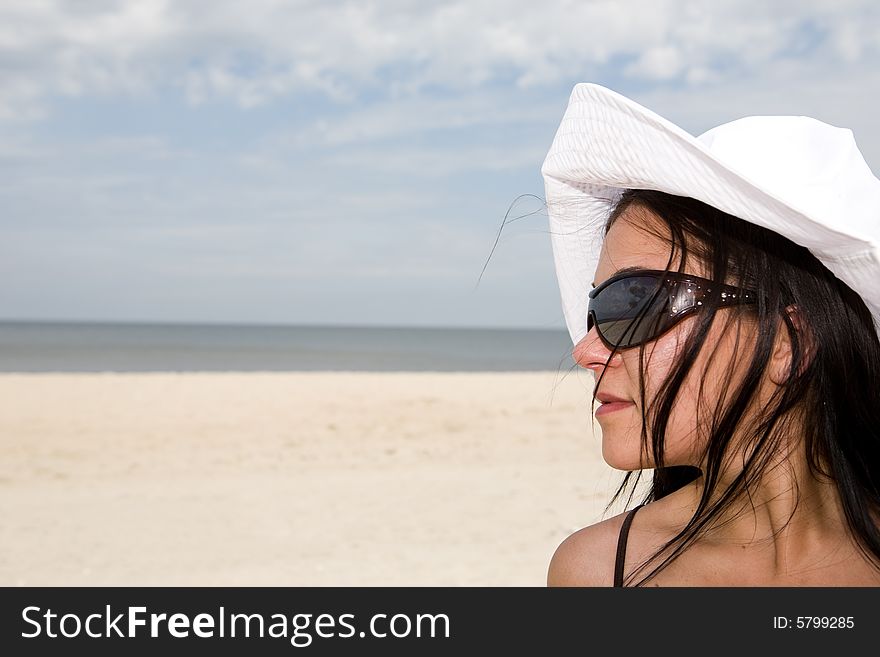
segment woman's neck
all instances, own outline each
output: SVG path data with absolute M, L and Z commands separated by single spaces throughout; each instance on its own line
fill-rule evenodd
M 713 543 L 738 546 L 762 553 L 779 572 L 818 566 L 817 559 L 834 559 L 835 550 L 829 551 L 829 544 L 834 543 L 844 547 L 850 543 L 844 514 L 834 482 L 813 472 L 809 466 L 805 456 L 798 456 L 793 453 L 768 467 L 757 483 L 749 486 L 747 493 L 740 494 L 710 525 L 704 539 Z M 701 477 L 690 486 L 689 496 L 694 511 L 703 493 L 705 480 Z M 723 477 L 717 490 L 722 491 L 733 481 L 733 476 Z M 716 492 L 711 496 L 717 500 L 720 493 Z

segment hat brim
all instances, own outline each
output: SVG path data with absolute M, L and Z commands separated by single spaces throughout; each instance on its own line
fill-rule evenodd
M 649 189 L 694 198 L 732 215 L 779 233 L 811 250 L 832 272 L 856 290 L 875 290 L 874 295 L 861 293 L 875 318 L 875 326 L 880 325 L 880 293 L 876 282 L 880 279 L 880 256 L 876 242 L 828 226 L 829 222 L 810 214 L 793 201 L 784 200 L 717 158 L 698 138 L 639 104 L 604 87 L 593 84 L 576 84 L 567 109 L 542 168 L 556 270 L 567 328 L 575 344 L 585 336 L 588 295 L 601 248 L 605 222 L 623 189 Z

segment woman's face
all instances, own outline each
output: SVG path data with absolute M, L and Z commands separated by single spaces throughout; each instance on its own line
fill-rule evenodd
M 603 402 L 595 413 L 602 430 L 603 458 L 612 467 L 626 471 L 654 467 L 652 453 L 643 454 L 641 433 L 644 411 L 641 402 L 639 382 L 639 347 L 619 349 L 610 361 L 611 350 L 600 340 L 595 327 L 574 347 L 573 356 L 579 365 L 593 372 L 596 381 L 604 371 L 597 392 L 597 401 Z M 718 312 L 700 354 L 677 394 L 667 426 L 664 456 L 665 465 L 700 465 L 705 433 L 698 428 L 698 410 L 703 421 L 713 412 L 723 390 L 722 383 L 735 374 L 733 358 L 738 327 L 726 331 L 723 310 Z M 593 283 L 597 286 L 623 268 L 665 269 L 669 261 L 670 241 L 650 233 L 669 233 L 663 222 L 651 211 L 634 203 L 624 210 L 606 235 Z M 697 317 L 693 315 L 681 321 L 661 336 L 645 344 L 645 401 L 649 406 L 673 366 Z M 705 269 L 697 263 L 686 262 L 684 273 L 707 277 Z M 651 222 L 651 231 L 636 227 Z M 700 407 L 700 380 L 705 378 Z M 613 403 L 609 398 L 624 400 Z

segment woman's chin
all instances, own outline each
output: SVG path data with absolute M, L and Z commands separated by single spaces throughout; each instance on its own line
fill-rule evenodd
M 603 445 L 603 460 L 612 468 L 623 471 L 632 471 L 644 468 L 644 466 L 640 461 L 638 448 L 635 452 L 624 454 L 617 450 L 604 449 Z

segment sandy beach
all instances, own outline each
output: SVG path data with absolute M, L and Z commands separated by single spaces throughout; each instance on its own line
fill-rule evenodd
M 548 561 L 558 543 L 574 529 L 598 520 L 620 476 L 601 461 L 599 425 L 591 426 L 589 373 L 272 373 L 0 374 L 0 435 L 3 457 L 0 467 L 0 585 L 66 585 L 503 586 L 544 586 Z

